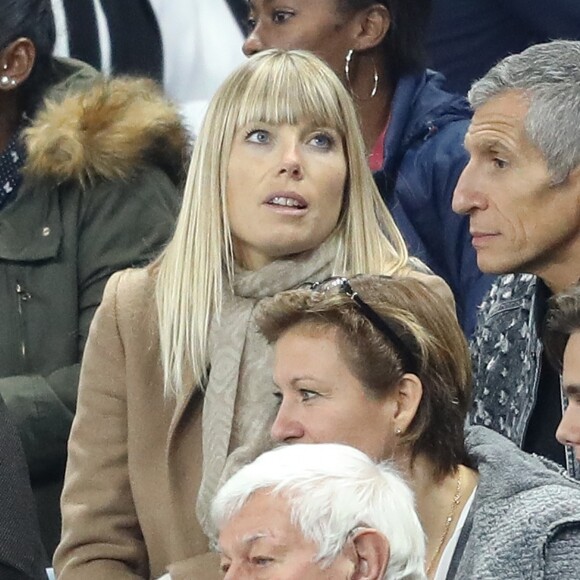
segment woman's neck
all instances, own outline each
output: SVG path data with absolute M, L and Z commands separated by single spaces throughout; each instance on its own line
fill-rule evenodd
M 379 52 L 375 52 L 375 55 L 357 56 L 357 67 L 351 76 L 351 83 L 346 83 L 353 97 L 360 119 L 364 141 L 368 152 L 372 151 L 374 145 L 386 126 L 390 116 L 392 95 L 394 91 L 394 83 L 388 71 L 388 67 L 385 59 L 381 57 Z M 376 94 L 371 96 L 373 89 L 375 71 L 378 75 L 378 81 Z
M 363 136 L 367 152 L 371 153 L 377 140 L 382 133 L 389 120 L 391 108 L 391 94 L 384 90 L 382 91 L 378 90 L 376 95 L 368 100 L 354 99 L 359 114 Z
M 436 477 L 433 463 L 424 457 L 420 456 L 415 459 L 412 467 L 407 470 L 408 479 L 415 494 L 418 515 L 426 535 L 427 542 L 426 559 L 426 567 L 429 577 L 433 578 L 445 547 L 452 536 L 455 530 L 462 511 L 476 486 L 478 481 L 478 472 L 463 465 L 459 465 L 456 470 L 441 478 Z
M 21 114 L 18 109 L 15 99 L 11 98 L 6 94 L 5 97 L 0 100 L 0 152 L 5 149 L 13 137 L 18 127 Z

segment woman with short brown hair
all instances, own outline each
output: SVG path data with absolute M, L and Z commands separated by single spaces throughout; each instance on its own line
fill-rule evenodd
M 430 578 L 520 579 L 573 578 L 580 566 L 580 485 L 563 477 L 554 466 L 524 453 L 504 438 L 482 427 L 473 427 L 464 434 L 463 425 L 470 402 L 471 376 L 468 349 L 450 307 L 417 279 L 359 275 L 351 279 L 332 278 L 305 288 L 279 294 L 263 304 L 258 323 L 269 341 L 275 342 L 274 378 L 280 407 L 271 432 L 278 442 L 326 443 L 337 442 L 355 446 L 376 459 L 392 459 L 415 490 L 418 513 L 427 537 L 426 571 Z

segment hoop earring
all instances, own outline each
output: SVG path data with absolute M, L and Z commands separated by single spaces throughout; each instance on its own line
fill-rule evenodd
M 378 88 L 379 77 L 376 65 L 373 58 L 373 87 L 369 97 L 363 99 L 358 96 L 354 91 L 351 83 L 350 74 L 350 68 L 352 59 L 354 54 L 354 50 L 350 49 L 347 54 L 345 60 L 345 65 L 344 70 L 348 88 L 351 93 L 355 97 L 360 100 L 370 100 L 376 95 Z

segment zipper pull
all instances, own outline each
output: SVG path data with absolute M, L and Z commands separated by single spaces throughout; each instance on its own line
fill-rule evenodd
M 16 291 L 18 295 L 20 301 L 25 302 L 31 299 L 32 298 L 31 294 L 24 289 L 19 282 L 16 285 Z

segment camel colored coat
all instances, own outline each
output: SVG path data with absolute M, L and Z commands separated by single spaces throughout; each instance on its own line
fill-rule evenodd
M 107 285 L 101 306 L 94 318 L 83 361 L 77 414 L 72 429 L 64 493 L 62 497 L 63 531 L 62 541 L 55 555 L 55 566 L 60 580 L 83 579 L 95 580 L 157 578 L 169 570 L 173 580 L 220 578 L 217 556 L 208 552 L 207 540 L 197 521 L 195 507 L 202 469 L 201 411 L 202 401 L 199 392 L 192 388 L 180 403 L 164 398 L 162 371 L 160 364 L 153 277 L 150 268 L 115 274 Z

